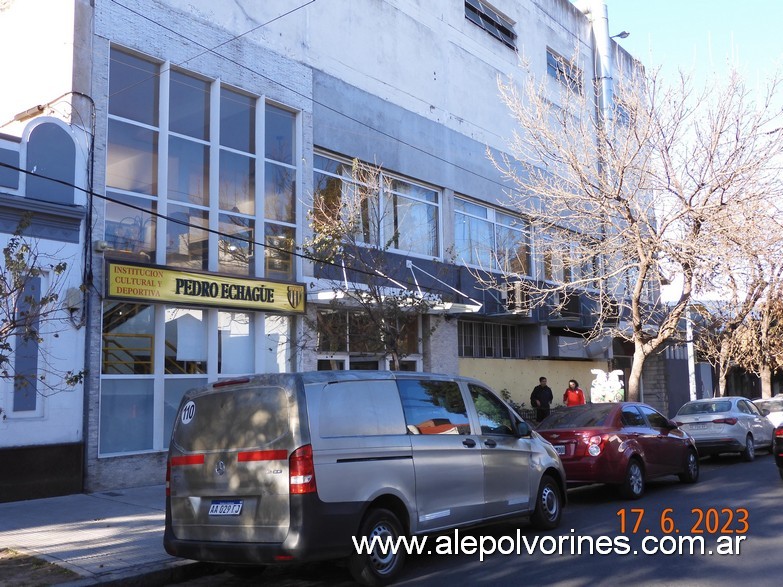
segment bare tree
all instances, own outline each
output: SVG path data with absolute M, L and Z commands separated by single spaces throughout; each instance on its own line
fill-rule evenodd
M 749 244 L 764 228 L 753 223 L 757 210 L 769 207 L 769 200 L 779 197 L 776 160 L 783 149 L 780 110 L 774 100 L 781 81 L 776 75 L 765 90 L 752 95 L 736 73 L 694 92 L 690 79 L 681 73 L 674 84 L 666 84 L 659 72 L 637 68 L 616 74 L 613 100 L 607 110 L 598 110 L 590 93 L 577 84 L 538 79 L 525 67 L 524 80 L 499 80 L 501 96 L 518 125 L 507 146 L 511 156 L 495 160 L 500 170 L 516 183 L 515 204 L 531 220 L 533 236 L 539 244 L 539 260 L 545 270 L 526 282 L 530 303 L 542 305 L 556 293 L 579 292 L 598 303 L 594 326 L 587 338 L 618 336 L 634 343 L 634 357 L 628 383 L 628 399 L 639 399 L 644 361 L 674 337 L 692 299 L 711 288 L 718 276 L 731 274 L 735 260 L 729 253 L 739 240 Z M 672 302 L 666 303 L 660 296 L 662 285 L 668 285 Z M 578 54 L 571 63 L 579 64 Z
M 333 293 L 327 308 L 323 308 L 310 326 L 320 334 L 319 347 L 322 351 L 345 351 L 346 339 L 352 352 L 381 357 L 389 357 L 391 370 L 400 370 L 400 360 L 416 351 L 420 337 L 417 327 L 418 317 L 427 313 L 440 299 L 398 280 L 400 275 L 407 272 L 405 256 L 391 251 L 400 249 L 400 222 L 415 222 L 415 218 L 390 219 L 388 210 L 384 211 L 380 201 L 391 187 L 381 168 L 354 160 L 351 166 L 342 165 L 342 178 L 324 176 L 316 183 L 309 218 L 312 235 L 303 245 L 304 252 L 315 260 L 315 272 Z
M 48 395 L 83 382 L 84 371 L 73 370 L 61 371 L 48 354 L 43 352 L 37 373 L 16 373 L 15 368 L 14 354 L 22 351 L 22 346 L 31 345 L 36 355 L 40 353 L 39 345 L 44 341 L 42 333 L 57 337 L 62 330 L 68 327 L 70 313 L 62 308 L 60 301 L 62 282 L 68 267 L 66 262 L 41 253 L 34 239 L 27 238 L 24 234 L 32 221 L 27 215 L 20 222 L 3 249 L 3 266 L 0 275 L 0 377 L 14 381 L 15 388 Z M 47 285 L 42 288 L 41 284 L 43 276 L 48 276 Z M 5 418 L 4 409 L 0 405 L 0 414 Z

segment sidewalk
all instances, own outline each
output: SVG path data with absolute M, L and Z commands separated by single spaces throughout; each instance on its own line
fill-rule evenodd
M 160 585 L 202 575 L 211 571 L 209 565 L 170 556 L 163 550 L 163 539 L 165 508 L 165 485 L 150 486 L 0 504 L 0 548 L 7 548 L 57 564 L 78 574 L 80 578 L 61 585 L 70 587 L 94 585 Z

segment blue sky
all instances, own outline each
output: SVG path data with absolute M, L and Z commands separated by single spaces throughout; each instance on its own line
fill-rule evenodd
M 768 77 L 770 73 L 783 64 L 783 0 L 607 0 L 610 34 L 616 34 L 624 30 L 631 33 L 629 37 L 617 40 L 625 49 L 647 66 L 662 66 L 664 73 L 675 73 L 679 67 L 701 78 L 725 71 L 729 60 L 733 59 L 741 72 L 749 79 Z

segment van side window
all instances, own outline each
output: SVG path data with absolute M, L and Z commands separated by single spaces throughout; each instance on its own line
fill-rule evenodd
M 397 380 L 398 387 L 408 430 L 410 434 L 455 434 L 466 435 L 470 434 L 470 426 L 464 401 L 457 383 L 451 381 Z
M 474 384 L 469 384 L 469 390 L 478 415 L 481 428 L 481 434 L 506 435 L 514 435 L 514 427 L 508 409 L 502 401 L 489 391 Z

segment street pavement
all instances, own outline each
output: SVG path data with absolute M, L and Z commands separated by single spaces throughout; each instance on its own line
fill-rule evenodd
M 146 586 L 163 585 L 202 575 L 212 571 L 209 565 L 170 556 L 163 549 L 163 539 L 165 512 L 165 485 L 156 485 L 133 488 L 6 503 L 0 504 L 0 548 L 6 548 L 39 558 L 69 569 L 79 575 L 78 579 L 61 585 L 71 587 L 95 585 L 142 585 Z

